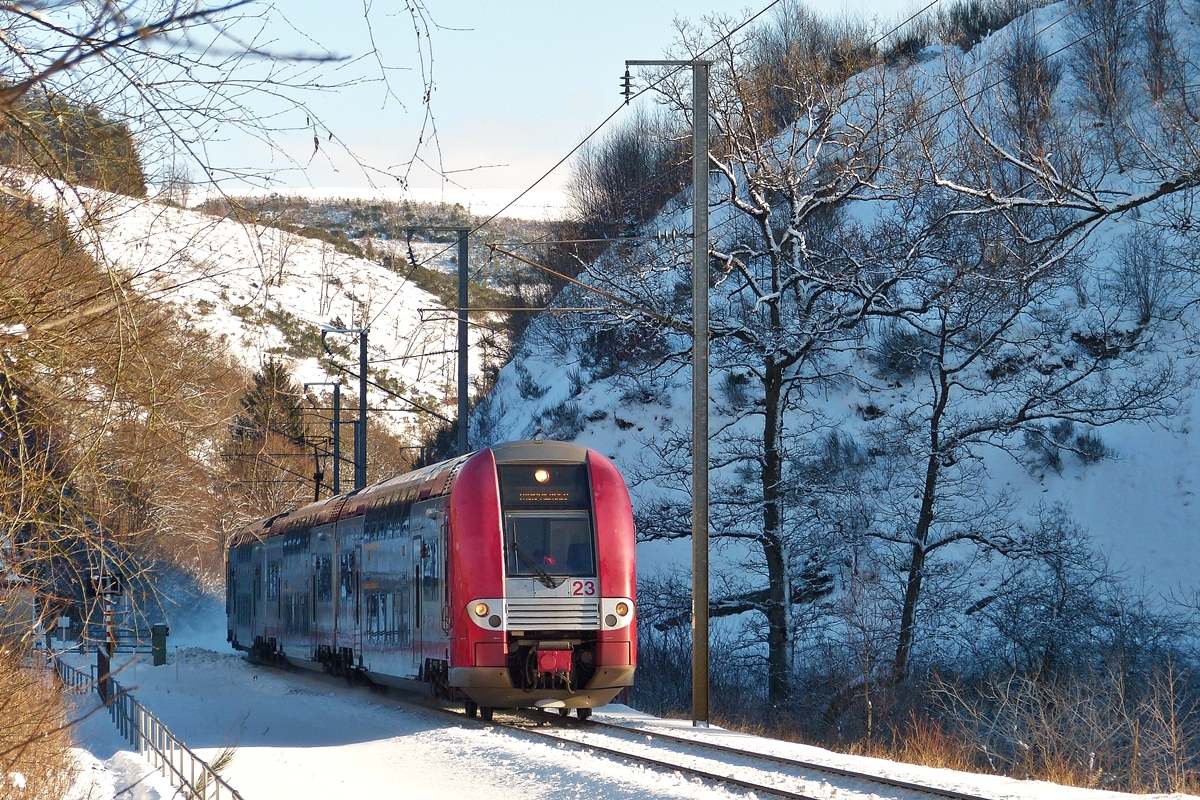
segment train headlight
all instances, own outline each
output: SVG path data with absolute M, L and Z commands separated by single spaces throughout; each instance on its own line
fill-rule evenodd
M 488 605 L 482 601 L 474 605 L 474 613 L 480 617 L 486 617 L 490 610 Z
M 620 617 L 624 617 L 628 614 L 630 609 L 628 604 L 624 602 L 620 602 L 616 604 L 615 609 L 616 614 Z
M 534 471 L 534 479 L 539 483 L 546 483 L 550 477 L 549 471 L 544 468 L 540 468 Z

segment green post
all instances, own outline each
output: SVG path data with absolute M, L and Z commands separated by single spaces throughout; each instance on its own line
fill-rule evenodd
M 169 627 L 164 623 L 157 623 L 152 626 L 152 633 L 151 640 L 152 648 L 153 666 L 166 665 L 166 641 L 169 634 Z

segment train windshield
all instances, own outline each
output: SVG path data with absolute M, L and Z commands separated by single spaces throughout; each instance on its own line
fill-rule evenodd
M 499 482 L 505 515 L 506 565 L 509 576 L 534 577 L 546 582 L 550 576 L 596 576 L 594 539 L 591 521 L 591 495 L 587 463 L 524 463 L 499 466 Z
M 514 577 L 567 576 L 590 576 L 595 574 L 593 538 L 589 512 L 558 511 L 554 512 L 510 512 L 506 514 L 507 575 Z

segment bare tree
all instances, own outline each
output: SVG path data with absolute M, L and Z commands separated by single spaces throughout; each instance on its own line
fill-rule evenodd
M 162 152 L 193 166 L 210 182 L 231 175 L 266 178 L 266 171 L 214 163 L 204 148 L 222 125 L 277 147 L 274 111 L 258 105 L 266 97 L 304 112 L 303 93 L 319 89 L 317 70 L 335 56 L 271 53 L 247 43 L 270 22 L 271 7 L 242 0 L 210 6 L 155 0 L 125 4 L 80 0 L 64 3 L 15 2 L 0 8 L 0 58 L 6 78 L 0 92 L 0 161 L 6 165 L 0 202 L 0 532 L 0 574 L 31 589 L 41 616 L 86 614 L 98 591 L 91 578 L 101 565 L 137 580 L 154 560 L 167 561 L 210 581 L 220 574 L 220 450 L 244 376 L 213 340 L 157 299 L 149 298 L 130 272 L 84 242 L 66 207 L 47 210 L 32 200 L 50 190 L 86 209 L 107 201 L 82 186 L 139 197 Z M 27 692 L 22 698 L 40 725 L 6 728 L 1 759 L 5 775 L 27 768 L 12 754 L 32 753 L 57 723 L 58 695 Z M 15 643 L 8 630 L 0 674 L 5 704 L 20 676 L 10 673 L 39 629 L 30 623 Z M 419 29 L 425 12 L 419 2 L 408 6 Z M 62 796 L 38 785 L 27 796 Z M 98 225 L 102 215 L 84 215 L 82 225 Z
M 680 56 L 695 56 L 710 39 L 716 41 L 711 109 L 714 133 L 711 164 L 716 175 L 720 221 L 714 228 L 712 281 L 720 287 L 712 324 L 712 363 L 731 382 L 713 455 L 730 476 L 716 495 L 727 499 L 714 507 L 714 537 L 756 550 L 752 571 L 714 605 L 714 613 L 757 612 L 765 617 L 769 703 L 782 704 L 789 696 L 795 633 L 794 606 L 820 596 L 827 581 L 812 543 L 821 529 L 805 511 L 787 503 L 791 458 L 798 454 L 799 436 L 819 426 L 814 422 L 789 431 L 789 421 L 806 403 L 806 391 L 828 380 L 826 354 L 856 338 L 858 325 L 887 292 L 842 271 L 845 222 L 837 208 L 874 179 L 884 154 L 876 144 L 890 87 L 870 74 L 848 81 L 857 68 L 858 32 L 827 27 L 809 15 L 781 15 L 765 52 L 757 34 L 735 34 L 732 20 L 715 20 L 708 31 L 683 29 Z M 689 114 L 686 87 L 669 77 L 662 88 L 667 101 L 685 117 Z M 679 515 L 671 515 L 644 532 L 647 536 L 675 537 L 687 535 Z M 752 69 L 766 60 L 775 62 L 772 71 Z
M 1004 83 L 1010 94 L 1012 102 L 1003 105 L 1017 140 L 1016 149 L 1028 158 L 1036 158 L 1044 154 L 1046 128 L 1053 120 L 1052 100 L 1062 77 L 1062 66 L 1050 57 L 1037 35 L 1032 16 L 1026 15 L 1013 22 L 1010 27 L 1014 41 L 1001 66 Z
M 1091 426 L 1170 416 L 1189 378 L 1187 369 L 1156 349 L 1156 342 L 1174 337 L 1174 329 L 1145 325 L 1102 291 L 1108 277 L 1090 265 L 1084 243 L 1105 221 L 1191 186 L 1191 174 L 1110 199 L 1095 190 L 1108 170 L 1107 160 L 1086 157 L 1086 140 L 1067 138 L 1052 120 L 1045 156 L 1026 157 L 1004 145 L 984 93 L 951 81 L 957 100 L 943 111 L 932 109 L 908 130 L 913 149 L 899 168 L 914 182 L 914 201 L 895 205 L 881 219 L 874 254 L 881 258 L 880 270 L 893 277 L 894 317 L 917 347 L 915 376 L 922 387 L 879 424 L 902 457 L 922 465 L 906 488 L 896 494 L 910 507 L 900 515 L 909 527 L 898 536 L 911 549 L 893 669 L 896 680 L 908 677 L 929 555 L 956 542 L 971 541 L 984 548 L 999 546 L 978 513 L 992 502 L 954 488 L 981 467 L 987 451 L 1018 454 L 1018 432 L 1038 432 L 1039 420 L 1066 420 Z M 1067 446 L 1080 452 L 1092 445 L 1077 440 Z

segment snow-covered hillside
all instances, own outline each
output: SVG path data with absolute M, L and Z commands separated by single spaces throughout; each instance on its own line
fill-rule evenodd
M 925 48 L 910 62 L 855 78 L 842 98 L 841 130 L 822 135 L 819 114 L 802 120 L 795 130 L 814 138 L 799 146 L 786 134 L 768 146 L 755 168 L 793 169 L 822 146 L 848 161 L 862 151 L 838 151 L 836 138 L 858 125 L 868 127 L 890 93 L 922 98 L 910 115 L 880 126 L 899 139 L 925 125 L 940 175 L 914 157 L 910 183 L 929 195 L 942 191 L 951 209 L 977 204 L 951 224 L 975 234 L 971 214 L 1004 214 L 1003 203 L 1022 194 L 1090 220 L 1085 235 L 1066 236 L 1054 258 L 1079 258 L 1079 283 L 1046 289 L 1045 302 L 1027 314 L 1031 330 L 1053 304 L 1062 323 L 1063 350 L 1080 347 L 1096 324 L 1137 341 L 1142 334 L 1119 270 L 1139 231 L 1152 231 L 1182 276 L 1188 246 L 1173 203 L 1192 203 L 1190 189 L 1160 202 L 1141 202 L 1162 188 L 1174 162 L 1167 110 L 1151 101 L 1142 81 L 1144 64 L 1124 63 L 1122 122 L 1121 141 L 1104 143 L 1109 122 L 1096 120 L 1086 72 L 1070 60 L 1088 34 L 1077 4 L 1059 3 L 1031 12 L 964 52 L 953 46 Z M 1045 424 L 1004 428 L 963 450 L 981 469 L 979 491 L 1005 505 L 1013 524 L 1028 524 L 1040 509 L 1060 504 L 1131 583 L 1157 597 L 1190 595 L 1200 581 L 1200 507 L 1196 495 L 1200 464 L 1192 381 L 1196 347 L 1186 320 L 1176 316 L 1145 343 L 1140 362 L 1147 373 L 1169 361 L 1178 384 L 1157 399 L 1169 413 L 1140 415 L 1118 405 L 1062 431 L 1067 445 L 1039 462 L 1036 437 L 1047 438 Z M 597 361 L 597 331 L 655 327 L 655 323 L 614 306 L 613 313 L 568 322 L 544 318 L 536 322 L 473 421 L 476 442 L 524 437 L 568 438 L 611 456 L 637 482 L 632 491 L 644 514 L 658 513 L 651 504 L 685 484 L 674 468 L 687 460 L 663 451 L 686 446 L 691 415 L 687 338 L 664 330 L 659 350 L 642 360 L 617 353 L 617 367 Z M 835 337 L 820 366 L 829 377 L 810 380 L 786 417 L 796 464 L 835 430 L 860 446 L 864 462 L 887 423 L 920 422 L 932 399 L 926 356 L 917 353 L 915 368 L 899 376 L 880 367 L 889 327 L 877 320 Z M 756 482 L 754 440 L 762 437 L 762 416 L 735 407 L 763 402 L 750 367 L 722 354 L 714 342 L 712 429 L 727 445 L 712 479 L 729 487 Z M 1028 65 L 1055 71 L 1046 102 L 1063 122 L 1055 135 L 1078 146 L 1069 154 L 1082 190 L 1053 195 L 1060 153 L 1045 152 L 1026 163 L 1005 162 L 998 154 L 1007 147 L 1019 154 L 1029 144 L 1010 129 L 1014 59 L 1023 53 Z M 688 251 L 650 245 L 632 255 L 609 253 L 590 268 L 587 280 L 687 322 Z M 840 246 L 859 234 L 858 253 L 840 258 L 883 264 L 882 237 L 901 228 L 919 195 L 904 196 L 903 164 L 885 163 L 870 182 L 848 189 L 840 210 Z M 729 334 L 778 299 L 768 285 L 759 292 L 727 262 L 715 271 L 711 316 Z M 714 168 L 711 193 L 714 264 L 736 253 L 755 232 L 748 215 L 731 207 L 729 182 Z M 972 141 L 995 162 L 996 184 L 979 189 L 954 182 L 954 143 Z M 1180 81 L 1194 87 L 1195 10 L 1163 3 L 1179 56 Z M 687 569 L 687 539 L 640 545 L 640 575 Z M 687 230 L 691 225 L 688 199 L 680 197 L 646 228 Z M 1159 285 L 1159 303 L 1179 312 L 1192 301 L 1187 276 Z M 744 550 L 731 544 L 715 554 L 714 577 L 728 577 L 744 567 Z M 770 222 L 782 242 L 787 238 L 788 186 L 782 177 L 775 188 L 778 215 Z M 1007 401 L 997 390 L 958 407 L 963 416 L 988 414 Z M 729 157 L 729 178 L 736 176 L 740 201 L 753 205 L 746 163 Z M 819 258 L 824 241 L 793 230 L 797 259 Z M 897 259 L 937 261 L 918 238 L 908 252 L 897 246 Z M 1011 232 L 997 234 L 1002 248 L 1013 253 L 1030 243 Z M 1096 444 L 1103 457 L 1075 456 L 1077 436 Z M 569 290 L 562 305 L 592 305 L 601 298 Z M 1028 361 L 1047 352 L 1026 329 Z M 1126 381 L 1135 373 L 1122 366 L 1097 383 Z M 900 282 L 885 302 L 903 307 L 907 289 Z M 1002 171 L 1025 175 L 1024 187 L 1005 186 Z M 921 328 L 921 313 L 898 310 L 895 315 Z M 1127 31 L 1129 53 L 1141 53 L 1143 39 Z M 660 367 L 655 360 L 671 351 L 684 354 Z M 802 277 L 798 285 L 815 292 L 819 282 Z M 811 186 L 825 178 L 812 167 Z M 896 537 L 906 536 L 897 517 Z
M 336 251 L 331 244 L 272 227 L 245 224 L 191 210 L 84 189 L 61 192 L 46 183 L 33 187 L 44 203 L 62 206 L 85 241 L 102 262 L 133 278 L 133 286 L 150 297 L 173 304 L 203 328 L 223 338 L 238 361 L 253 372 L 271 356 L 282 356 L 293 362 L 298 383 L 342 379 L 348 393 L 358 389 L 352 376 L 327 373 L 320 364 L 320 327 L 368 327 L 372 376 L 397 381 L 406 398 L 434 398 L 450 418 L 454 407 L 456 324 L 437 297 L 406 281 L 402 271 Z M 372 387 L 369 406 L 397 411 L 378 416 L 400 432 L 414 419 L 413 407 Z M 349 354 L 338 360 L 357 373 L 357 344 L 352 336 L 332 335 L 329 341 Z M 471 343 L 478 341 L 478 330 L 470 329 Z

